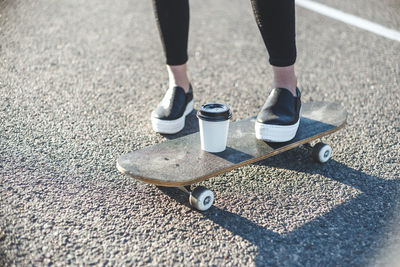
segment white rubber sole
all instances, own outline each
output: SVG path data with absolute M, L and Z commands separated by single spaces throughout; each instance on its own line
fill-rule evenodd
M 175 120 L 162 120 L 152 117 L 151 116 L 152 127 L 154 131 L 159 133 L 166 134 L 174 134 L 180 131 L 184 128 L 185 122 L 185 118 L 193 109 L 193 100 L 187 104 L 184 114 L 179 118 Z
M 262 140 L 269 142 L 285 142 L 289 141 L 294 138 L 297 132 L 299 125 L 300 121 L 300 117 L 299 119 L 295 124 L 291 125 L 272 125 L 264 124 L 257 122 L 255 124 L 255 130 L 256 138 Z

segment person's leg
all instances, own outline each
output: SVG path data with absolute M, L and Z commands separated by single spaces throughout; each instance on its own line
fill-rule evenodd
M 167 69 L 169 76 L 169 88 L 172 88 L 176 86 L 182 87 L 187 94 L 189 92 L 190 84 L 187 73 L 187 65 L 186 63 L 182 65 L 167 65 Z
M 294 138 L 298 128 L 300 120 L 300 109 L 301 105 L 300 96 L 300 92 L 297 87 L 297 81 L 294 70 L 294 64 L 296 60 L 295 25 L 295 7 L 294 0 L 251 0 L 257 24 L 262 36 L 269 55 L 269 63 L 271 64 L 274 75 L 274 87 L 257 117 L 255 127 L 256 137 L 267 141 L 276 142 L 283 142 L 288 141 Z
M 296 95 L 297 79 L 295 74 L 294 65 L 295 64 L 286 67 L 282 67 L 272 66 L 273 71 L 274 75 L 274 82 L 273 86 L 276 88 L 285 88 L 291 91 L 291 92 L 295 97 Z
M 188 0 L 153 0 L 153 4 L 157 23 L 166 58 L 167 69 L 169 76 L 169 88 L 161 101 L 155 110 L 151 113 L 151 118 L 153 130 L 160 133 L 173 134 L 182 130 L 185 124 L 185 118 L 193 109 L 193 92 L 187 76 L 187 70 L 186 63 L 188 59 L 187 51 L 189 24 L 189 5 Z
M 294 64 L 296 60 L 295 26 L 295 5 L 294 0 L 281 0 L 277 1 L 273 0 L 251 0 L 252 5 L 257 24 L 270 57 L 269 61 L 272 66 L 274 77 L 274 87 L 279 88 L 285 88 L 290 90 L 295 96 L 296 92 L 297 81 L 294 70 Z
M 188 0 L 153 0 L 153 5 L 157 23 L 166 59 L 167 69 L 169 76 L 169 87 L 180 86 L 187 92 L 189 91 L 189 80 L 187 74 L 187 70 L 186 63 L 188 59 L 187 51 L 188 43 L 189 21 L 189 4 Z

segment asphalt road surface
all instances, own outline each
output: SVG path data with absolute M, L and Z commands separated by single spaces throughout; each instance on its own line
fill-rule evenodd
M 163 96 L 167 83 L 163 53 L 154 18 L 151 1 L 49 0 L 0 0 L 0 266 L 83 265 L 141 265 L 293 266 L 400 266 L 400 43 L 297 6 L 297 34 L 298 56 L 296 70 L 304 101 L 338 101 L 349 113 L 348 125 L 342 130 L 321 140 L 332 145 L 334 154 L 327 164 L 312 163 L 307 149 L 297 148 L 261 162 L 240 168 L 201 183 L 214 191 L 216 196 L 215 205 L 203 213 L 193 210 L 179 191 L 161 189 L 121 175 L 115 167 L 116 159 L 123 153 L 175 138 L 154 133 L 149 122 L 150 113 Z M 195 108 L 210 100 L 227 103 L 233 109 L 233 121 L 257 114 L 271 88 L 272 76 L 266 52 L 254 20 L 249 1 L 229 0 L 192 1 L 189 52 L 189 72 L 194 88 Z M 319 2 L 395 30 L 400 31 L 400 2 L 396 0 L 375 1 L 369 0 L 346 1 L 318 0 Z M 194 111 L 187 119 L 185 129 L 178 137 L 199 130 Z

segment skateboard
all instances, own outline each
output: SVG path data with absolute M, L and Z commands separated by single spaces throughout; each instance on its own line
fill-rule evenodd
M 347 113 L 339 103 L 311 102 L 302 105 L 300 125 L 295 138 L 290 141 L 282 143 L 271 143 L 256 139 L 254 129 L 256 117 L 246 119 L 230 123 L 226 150 L 219 153 L 210 153 L 200 149 L 200 137 L 198 132 L 151 146 L 146 147 L 120 156 L 117 161 L 117 167 L 120 172 L 147 183 L 167 187 L 176 187 L 189 195 L 189 203 L 198 210 L 204 211 L 211 207 L 214 201 L 213 191 L 201 186 L 192 189 L 193 184 L 257 161 L 273 156 L 301 145 L 309 145 L 309 142 L 339 130 L 346 124 Z M 323 163 L 329 160 L 332 150 L 328 144 L 318 143 L 312 149 L 312 156 L 315 161 Z

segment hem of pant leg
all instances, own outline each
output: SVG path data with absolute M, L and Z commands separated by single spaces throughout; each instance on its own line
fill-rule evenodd
M 296 61 L 296 55 L 293 59 L 287 60 L 271 59 L 269 61 L 270 65 L 277 67 L 287 67 L 293 65 Z
M 173 59 L 168 59 L 166 60 L 166 64 L 172 66 L 176 66 L 185 64 L 188 60 L 188 57 L 185 57 L 185 58 L 177 60 Z

